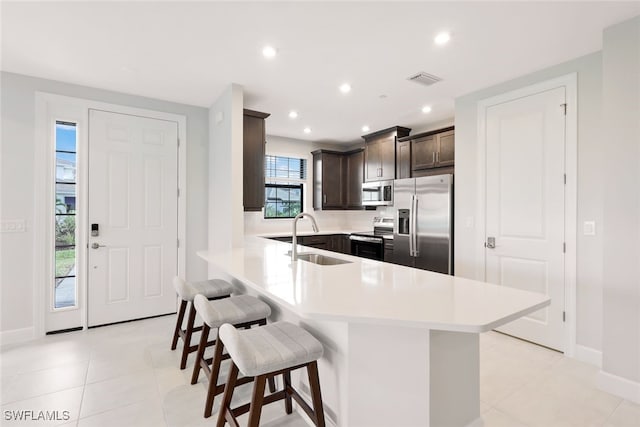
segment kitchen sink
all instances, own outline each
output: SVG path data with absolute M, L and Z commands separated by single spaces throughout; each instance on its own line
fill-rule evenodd
M 298 253 L 298 259 L 309 262 L 319 265 L 337 265 L 342 264 L 351 263 L 351 261 L 341 259 L 327 256 L 315 253 Z

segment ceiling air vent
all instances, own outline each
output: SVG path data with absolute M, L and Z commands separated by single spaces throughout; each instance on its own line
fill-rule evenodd
M 410 76 L 407 80 L 424 85 L 429 86 L 442 80 L 442 79 L 438 77 L 424 72 L 421 72 L 414 75 Z

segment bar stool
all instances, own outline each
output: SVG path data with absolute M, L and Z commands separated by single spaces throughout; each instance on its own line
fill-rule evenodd
M 230 324 L 223 324 L 219 330 L 219 336 L 233 361 L 225 387 L 223 400 L 218 416 L 217 427 L 224 427 L 226 421 L 233 426 L 238 426 L 237 417 L 249 411 L 248 427 L 258 427 L 263 405 L 284 399 L 286 414 L 292 414 L 292 397 L 318 427 L 325 427 L 325 422 L 318 374 L 317 361 L 323 354 L 322 344 L 304 329 L 287 322 L 276 322 L 263 327 L 246 330 L 238 330 Z M 235 386 L 239 383 L 237 376 L 240 371 L 246 377 L 254 377 L 254 382 L 251 403 L 235 408 L 230 407 Z M 297 391 L 292 388 L 290 371 L 307 367 L 313 409 L 304 401 Z M 280 374 L 284 375 L 284 389 L 264 397 L 266 380 Z
M 221 362 L 229 357 L 228 353 L 223 355 L 223 346 L 218 337 L 219 327 L 226 323 L 232 324 L 237 327 L 249 329 L 254 325 L 264 326 L 267 322 L 267 318 L 271 313 L 271 307 L 257 298 L 247 295 L 241 295 L 219 300 L 209 301 L 202 295 L 196 295 L 193 303 L 198 313 L 204 321 L 197 355 L 192 374 L 191 384 L 196 384 L 201 369 L 204 371 L 209 381 L 205 406 L 204 417 L 207 418 L 211 416 L 215 396 L 224 392 L 224 385 L 217 385 Z M 213 358 L 205 359 L 204 354 L 210 342 L 215 343 Z M 208 341 L 211 328 L 216 329 L 215 339 Z M 270 380 L 270 390 L 275 392 L 275 381 Z M 244 378 L 238 383 L 243 384 L 251 381 L 251 378 Z
M 196 351 L 199 345 L 191 345 L 191 338 L 193 333 L 202 330 L 202 326 L 194 327 L 196 312 L 193 302 L 196 295 L 200 294 L 210 300 L 214 300 L 229 297 L 233 291 L 233 285 L 221 279 L 212 279 L 193 283 L 187 282 L 178 277 L 174 277 L 173 282 L 175 289 L 181 300 L 179 311 L 172 341 L 171 350 L 175 350 L 177 346 L 179 336 L 184 342 L 180 366 L 180 369 L 185 369 L 189 353 Z M 192 302 L 189 312 L 186 329 L 182 330 L 182 325 L 188 302 Z

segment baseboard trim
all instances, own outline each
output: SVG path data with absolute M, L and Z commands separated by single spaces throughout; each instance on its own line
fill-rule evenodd
M 640 404 L 640 382 L 636 382 L 625 378 L 608 373 L 601 370 L 598 375 L 597 382 L 598 388 L 609 393 L 613 394 L 638 404 Z
M 576 344 L 575 347 L 574 358 L 582 362 L 588 363 L 602 369 L 602 352 L 598 350 L 588 347 Z
M 35 332 L 34 327 L 25 328 L 3 331 L 0 332 L 0 345 L 14 344 L 29 341 L 35 339 Z

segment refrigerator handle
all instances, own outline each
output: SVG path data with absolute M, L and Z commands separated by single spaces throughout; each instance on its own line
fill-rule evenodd
M 409 234 L 409 256 L 412 257 L 414 256 L 413 237 L 413 202 L 415 195 L 411 195 L 411 207 L 409 211 L 409 222 L 408 226 Z
M 417 222 L 418 210 L 418 199 L 417 195 L 414 195 L 412 201 L 412 226 L 411 224 L 412 230 L 412 236 L 411 236 L 413 248 L 413 257 L 419 257 L 418 242 Z

